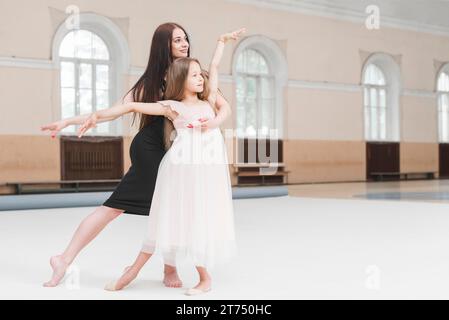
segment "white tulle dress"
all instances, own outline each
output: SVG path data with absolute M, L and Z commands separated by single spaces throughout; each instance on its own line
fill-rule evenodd
M 190 129 L 186 127 L 188 123 L 192 123 L 200 118 L 212 118 L 216 116 L 209 103 L 205 102 L 191 107 L 179 101 L 166 100 L 179 115 L 173 122 L 177 135 L 171 147 L 166 153 L 159 166 L 158 174 L 148 220 L 148 227 L 145 235 L 142 251 L 162 256 L 165 264 L 176 265 L 181 260 L 188 260 L 195 265 L 209 268 L 215 265 L 226 261 L 233 256 L 236 251 L 231 183 L 229 174 L 227 154 L 223 136 L 219 128 L 210 129 L 204 132 L 199 129 Z

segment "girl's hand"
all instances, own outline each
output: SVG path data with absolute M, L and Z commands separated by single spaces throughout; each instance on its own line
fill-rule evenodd
M 51 137 L 54 138 L 55 138 L 56 134 L 69 125 L 63 120 L 61 120 L 42 126 L 41 127 L 41 131 L 50 131 Z
M 219 123 L 214 119 L 203 118 L 199 118 L 197 122 L 187 125 L 188 128 L 196 128 L 201 129 L 202 132 L 219 127 Z
M 94 113 L 92 113 L 79 128 L 77 132 L 78 136 L 78 138 L 81 138 L 83 134 L 89 130 L 91 128 L 92 128 L 96 127 L 97 121 L 98 119 L 96 114 Z
M 246 32 L 246 28 L 242 28 L 235 31 L 228 33 L 223 34 L 219 37 L 219 41 L 223 41 L 225 43 L 229 40 L 237 40 L 242 34 Z

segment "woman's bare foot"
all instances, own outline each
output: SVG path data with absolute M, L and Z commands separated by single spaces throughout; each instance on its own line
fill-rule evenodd
M 137 271 L 130 266 L 130 267 L 125 268 L 124 274 L 117 281 L 107 284 L 104 289 L 108 291 L 116 291 L 121 290 L 128 285 L 137 277 L 138 273 L 138 271 Z
M 166 287 L 174 288 L 178 288 L 182 287 L 182 282 L 179 277 L 177 273 L 176 269 L 173 270 L 164 272 L 164 277 L 163 282 Z
M 53 274 L 51 280 L 43 284 L 44 287 L 54 287 L 58 285 L 63 278 L 67 269 L 69 265 L 63 258 L 61 255 L 57 255 L 59 256 L 52 256 L 50 260 L 50 264 L 53 270 Z

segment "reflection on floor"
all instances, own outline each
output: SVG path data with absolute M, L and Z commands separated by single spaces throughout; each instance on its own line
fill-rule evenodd
M 399 200 L 414 201 L 437 202 L 449 203 L 449 180 L 412 180 L 408 181 L 372 182 L 331 183 L 302 184 L 300 185 L 289 185 L 289 196 L 320 198 L 343 199 L 359 198 L 381 200 Z

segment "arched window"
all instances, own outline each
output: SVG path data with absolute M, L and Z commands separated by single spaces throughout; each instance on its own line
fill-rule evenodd
M 445 143 L 449 142 L 449 72 L 448 68 L 443 68 L 439 75 L 438 79 L 437 88 L 438 104 L 439 134 L 439 141 Z
M 236 123 L 237 135 L 242 138 L 247 137 L 266 137 L 275 134 L 278 138 L 282 138 L 283 132 L 283 117 L 284 111 L 282 90 L 287 81 L 287 66 L 284 54 L 276 42 L 264 36 L 255 35 L 244 39 L 240 42 L 233 56 L 233 77 L 235 82 L 236 96 Z
M 387 89 L 385 76 L 381 69 L 379 69 L 375 64 L 371 64 L 366 67 L 364 78 L 364 96 L 365 118 L 365 135 L 368 140 L 386 140 L 386 132 L 387 127 L 386 118 L 387 114 L 386 109 L 386 95 Z
M 371 55 L 365 64 L 362 76 L 362 83 L 364 90 L 364 116 L 365 138 L 368 141 L 399 141 L 399 126 L 400 122 L 399 109 L 400 80 L 399 68 L 395 61 L 388 55 L 380 53 Z
M 61 112 L 62 118 L 71 117 L 77 115 L 89 113 L 109 107 L 111 100 L 111 89 L 110 85 L 111 69 L 110 53 L 105 43 L 99 36 L 92 32 L 87 30 L 75 30 L 68 33 L 62 41 L 59 49 L 60 71 L 61 103 Z M 97 127 L 92 130 L 92 134 L 105 134 L 109 133 L 111 124 L 107 122 L 97 124 Z M 73 126 L 66 128 L 66 132 L 74 132 Z
M 264 56 L 259 52 L 253 49 L 247 49 L 241 53 L 237 59 L 236 66 L 237 76 L 236 81 L 237 113 L 237 128 L 246 134 L 246 136 L 267 135 L 269 130 L 275 128 L 275 114 L 274 110 L 275 106 L 274 95 L 274 77 Z
M 60 113 L 55 111 L 55 117 L 63 118 L 86 113 L 109 107 L 121 98 L 128 88 L 124 87 L 124 76 L 129 73 L 129 52 L 127 40 L 119 27 L 110 19 L 94 13 L 79 13 L 79 24 L 75 27 L 63 21 L 56 31 L 53 39 L 52 58 L 55 68 L 60 69 L 59 79 L 60 89 Z M 100 123 L 88 134 L 99 135 L 121 135 L 121 121 L 111 121 L 113 122 Z M 72 127 L 65 128 L 64 132 L 71 134 L 75 133 L 76 128 Z

